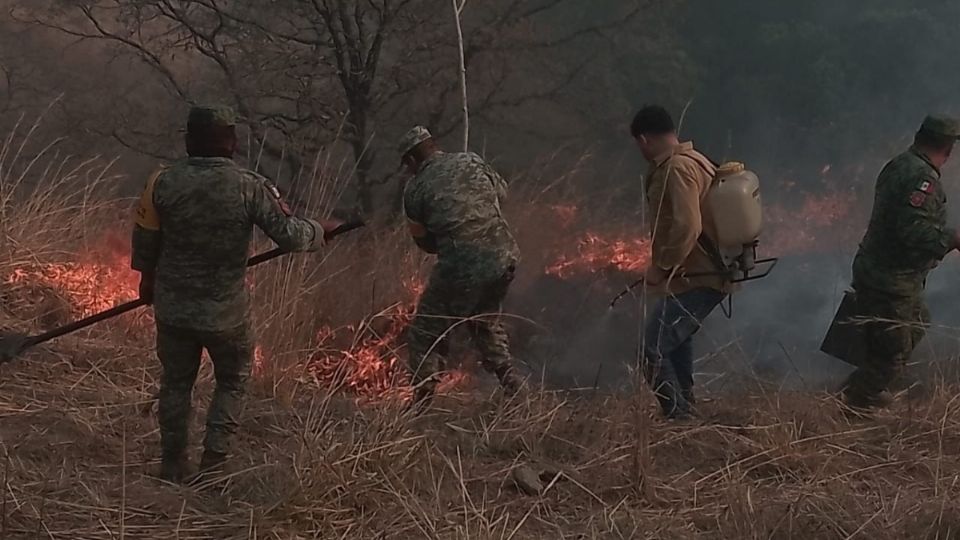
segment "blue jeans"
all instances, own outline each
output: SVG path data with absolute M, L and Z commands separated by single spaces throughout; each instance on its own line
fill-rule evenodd
M 667 296 L 656 304 L 645 329 L 644 339 L 645 373 L 647 380 L 652 386 L 664 413 L 668 417 L 689 412 L 693 386 L 693 353 L 692 338 L 700 329 L 704 320 L 727 296 L 722 292 L 707 288 L 699 288 L 679 294 Z

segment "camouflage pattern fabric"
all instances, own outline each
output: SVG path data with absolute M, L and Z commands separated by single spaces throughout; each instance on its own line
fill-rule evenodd
M 465 278 L 475 278 L 478 282 L 499 279 L 508 267 L 517 263 L 519 258 L 519 249 L 501 212 L 501 200 L 506 197 L 507 182 L 478 155 L 471 153 L 448 153 L 438 152 L 425 162 L 416 176 L 405 188 L 404 207 L 408 218 L 423 225 L 427 229 L 429 241 L 438 257 L 437 267 L 448 267 Z
M 246 265 L 254 226 L 258 226 L 280 247 L 289 251 L 313 250 L 323 243 L 323 229 L 318 223 L 292 216 L 275 186 L 262 177 L 235 164 L 231 159 L 190 157 L 179 161 L 150 179 L 142 197 L 133 234 L 132 268 L 155 275 L 154 309 L 157 321 L 158 356 L 163 368 L 159 405 L 162 445 L 165 458 L 177 458 L 186 448 L 191 396 L 202 352 L 206 348 L 214 363 L 217 386 L 208 416 L 205 449 L 226 455 L 231 435 L 236 431 L 252 357 L 253 341 L 248 320 L 249 302 L 245 281 Z
M 432 134 L 424 126 L 416 126 L 402 136 L 398 148 L 398 152 L 403 157 L 405 156 L 420 144 L 432 138 Z
M 948 116 L 936 115 L 928 115 L 924 120 L 921 126 L 920 130 L 946 137 L 960 139 L 960 120 Z
M 420 384 L 444 368 L 443 357 L 446 351 L 444 338 L 454 325 L 464 324 L 469 331 L 474 344 L 481 354 L 481 362 L 486 370 L 495 374 L 506 385 L 513 384 L 512 362 L 509 347 L 509 338 L 502 322 L 502 305 L 513 277 L 514 269 L 509 267 L 499 279 L 481 283 L 472 280 L 466 282 L 456 275 L 450 275 L 446 269 L 441 268 L 434 271 L 420 300 L 414 321 L 408 331 L 408 347 L 414 384 Z
M 416 383 L 428 378 L 439 368 L 434 355 L 428 353 L 451 326 L 459 321 L 482 314 L 488 315 L 468 323 L 477 346 L 483 355 L 485 367 L 497 373 L 502 382 L 509 372 L 510 356 L 507 336 L 499 316 L 500 308 L 519 260 L 519 249 L 501 212 L 501 202 L 506 196 L 507 182 L 475 153 L 441 153 L 430 156 L 404 190 L 404 204 L 407 217 L 425 228 L 426 236 L 416 241 L 426 251 L 436 253 L 438 258 L 408 334 L 409 358 Z
M 163 454 L 170 456 L 182 455 L 188 444 L 188 431 L 191 413 L 191 396 L 200 366 L 202 351 L 207 350 L 214 367 L 216 387 L 208 413 L 204 446 L 206 450 L 222 454 L 228 454 L 231 440 L 237 430 L 243 407 L 245 391 L 253 360 L 254 342 L 250 327 L 245 325 L 226 331 L 212 332 L 180 328 L 159 324 L 157 331 L 157 353 L 163 368 L 159 401 L 159 422 Z
M 248 313 L 248 293 L 245 283 L 246 265 L 254 226 L 258 226 L 280 247 L 288 251 L 312 250 L 323 244 L 323 230 L 316 222 L 292 216 L 276 188 L 265 178 L 239 166 L 230 159 L 190 157 L 179 161 L 160 173 L 145 192 L 140 217 L 133 233 L 133 269 L 156 272 L 154 307 L 157 321 L 173 326 L 213 332 L 233 329 L 245 323 Z M 146 215 L 155 212 L 155 222 Z
M 953 233 L 946 227 L 946 198 L 940 180 L 940 173 L 921 152 L 912 147 L 889 162 L 878 177 L 874 205 L 870 222 L 853 264 L 853 287 L 856 292 L 858 317 L 866 321 L 867 363 L 851 375 L 845 391 L 851 403 L 868 405 L 895 380 L 924 334 L 923 324 L 930 319 L 921 297 L 929 271 L 952 249 Z
M 878 178 L 872 215 L 868 228 L 853 265 L 853 284 L 858 293 L 865 290 L 882 292 L 907 299 L 913 299 L 921 294 L 928 274 L 952 248 L 953 234 L 946 226 L 946 197 L 940 181 L 940 173 L 922 153 L 913 148 L 888 162 Z
M 188 131 L 199 129 L 214 127 L 219 127 L 223 128 L 236 126 L 237 120 L 235 112 L 231 107 L 220 105 L 201 105 L 192 107 L 189 112 L 187 123 Z
M 917 297 L 901 297 L 867 290 L 856 293 L 859 318 L 864 319 L 865 342 L 867 350 L 865 365 L 857 369 L 848 379 L 845 390 L 849 403 L 867 407 L 901 375 L 913 352 L 925 335 L 925 326 L 929 319 L 929 313 L 924 303 Z

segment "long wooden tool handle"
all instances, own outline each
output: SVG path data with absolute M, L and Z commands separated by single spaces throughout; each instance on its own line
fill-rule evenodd
M 289 253 L 278 247 L 266 252 L 254 256 L 249 259 L 247 265 L 248 267 L 252 267 Z M 351 231 L 365 226 L 365 222 L 357 220 L 345 223 L 333 230 L 325 233 L 325 238 L 328 240 L 336 237 Z
M 42 343 L 82 329 L 140 308 L 148 304 L 146 300 L 138 299 L 117 306 L 66 325 L 28 338 L 24 344 L 24 348 Z M 253 267 L 279 257 L 288 253 L 280 248 L 275 249 L 256 255 L 248 259 L 247 266 Z M 363 221 L 352 221 L 344 224 L 326 234 L 328 239 L 364 226 Z
M 36 345 L 79 330 L 126 313 L 135 310 L 148 304 L 146 300 L 138 299 L 114 307 L 110 309 L 35 336 L 30 336 L 23 345 L 25 347 Z
M 27 338 L 25 345 L 27 347 L 39 344 L 88 327 L 135 310 L 149 304 L 144 299 L 137 299 L 114 307 L 104 311 L 37 335 Z M 247 263 L 248 268 L 284 255 L 284 251 L 278 248 L 250 258 Z

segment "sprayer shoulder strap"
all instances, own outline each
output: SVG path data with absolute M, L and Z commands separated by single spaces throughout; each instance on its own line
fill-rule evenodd
M 702 232 L 697 240 L 698 245 L 706 252 L 711 261 L 720 273 L 726 274 L 728 270 L 723 260 L 722 254 L 714 241 L 704 232 Z
M 727 269 L 720 251 L 715 242 L 703 230 L 697 240 L 698 245 L 706 252 L 717 269 L 721 273 L 726 273 Z M 682 154 L 698 164 L 711 179 L 710 185 L 712 185 L 717 169 L 719 165 L 703 154 L 692 149 Z

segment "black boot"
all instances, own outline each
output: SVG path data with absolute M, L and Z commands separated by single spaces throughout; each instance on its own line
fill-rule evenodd
M 177 484 L 181 484 L 188 475 L 189 463 L 184 452 L 164 452 L 162 456 L 159 478 L 165 481 Z
M 888 407 L 894 403 L 895 399 L 889 391 L 882 391 L 877 393 L 871 394 L 847 392 L 845 396 L 845 401 L 847 406 L 855 410 L 859 410 L 866 411 L 876 409 L 882 409 Z
M 227 458 L 227 454 L 213 451 L 205 449 L 202 456 L 199 471 L 199 476 L 208 478 L 218 476 L 224 474 Z

